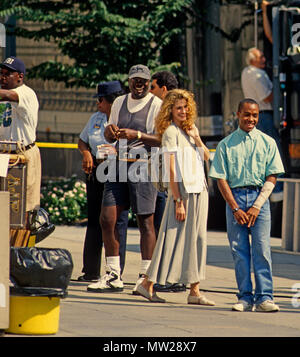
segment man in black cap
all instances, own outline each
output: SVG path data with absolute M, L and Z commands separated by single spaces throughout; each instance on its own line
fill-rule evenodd
M 104 191 L 100 218 L 107 265 L 110 271 L 106 274 L 96 283 L 88 286 L 88 290 L 96 292 L 117 291 L 123 291 L 123 283 L 120 276 L 119 243 L 115 233 L 117 219 L 122 211 L 131 207 L 137 218 L 141 239 L 140 243 L 142 256 L 139 281 L 146 272 L 151 260 L 156 241 L 156 237 L 153 220 L 157 195 L 157 191 L 149 180 L 139 180 L 135 181 L 130 175 L 130 171 L 135 167 L 135 163 L 139 160 L 147 161 L 151 146 L 160 146 L 159 140 L 154 134 L 154 121 L 160 109 L 161 99 L 149 93 L 151 76 L 150 72 L 147 66 L 139 64 L 131 67 L 129 74 L 129 85 L 130 93 L 117 98 L 112 105 L 110 119 L 105 131 L 105 136 L 108 142 L 117 141 L 116 147 L 118 151 L 117 182 L 106 182 Z M 138 159 L 136 153 L 144 152 L 145 156 Z M 120 177 L 125 170 L 126 177 L 124 180 Z
M 0 113 L 0 140 L 12 141 L 19 142 L 23 145 L 25 152 L 24 154 L 27 160 L 27 180 L 26 203 L 26 212 L 39 208 L 40 204 L 41 165 L 40 151 L 35 144 L 36 136 L 36 131 L 38 120 L 38 113 L 39 105 L 37 97 L 33 90 L 24 84 L 23 80 L 26 72 L 24 62 L 20 59 L 12 56 L 7 58 L 0 65 L 0 102 L 5 102 Z

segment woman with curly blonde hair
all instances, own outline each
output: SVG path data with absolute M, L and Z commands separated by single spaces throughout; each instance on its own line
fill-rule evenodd
M 155 126 L 156 132 L 158 136 L 162 139 L 162 135 L 167 128 L 172 122 L 172 117 L 170 114 L 174 105 L 177 100 L 181 99 L 185 99 L 187 107 L 186 120 L 182 124 L 182 129 L 185 130 L 192 127 L 195 122 L 197 115 L 197 111 L 196 104 L 194 100 L 194 96 L 191 92 L 184 90 L 180 89 L 176 89 L 168 92 L 165 99 L 162 104 L 160 111 L 156 119 Z
M 154 287 L 155 281 L 161 285 L 178 283 L 185 284 L 190 284 L 190 292 L 188 296 L 188 303 L 200 305 L 214 305 L 214 303 L 201 294 L 199 288 L 200 280 L 205 279 L 208 199 L 207 185 L 205 179 L 203 159 L 208 160 L 209 152 L 201 139 L 195 123 L 197 112 L 193 94 L 188 91 L 180 89 L 174 89 L 167 94 L 162 104 L 160 112 L 156 120 L 156 130 L 162 141 L 162 151 L 164 155 L 164 161 L 169 172 L 168 197 L 157 241 L 150 265 L 146 273 L 146 277 L 137 288 L 138 293 L 152 302 L 166 302 L 157 296 Z

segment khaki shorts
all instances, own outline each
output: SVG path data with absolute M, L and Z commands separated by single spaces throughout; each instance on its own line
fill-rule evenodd
M 41 176 L 41 160 L 39 148 L 35 145 L 24 153 L 27 160 L 27 179 L 26 202 L 26 212 L 34 209 L 38 209 L 40 206 L 40 198 Z

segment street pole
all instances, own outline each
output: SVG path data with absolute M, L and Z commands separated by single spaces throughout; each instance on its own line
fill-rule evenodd
M 16 38 L 14 34 L 13 34 L 15 26 L 16 26 L 16 20 L 15 16 L 9 16 L 5 22 L 6 34 L 6 45 L 4 53 L 5 55 L 4 57 L 6 58 L 12 56 L 16 56 Z
M 254 47 L 257 48 L 258 46 L 258 21 L 257 17 L 258 9 L 258 1 L 255 1 L 254 6 L 255 11 L 254 14 Z
M 280 64 L 279 63 L 279 7 L 273 7 L 272 12 L 272 25 L 273 47 L 273 119 L 275 127 L 279 129 L 281 120 L 280 115 L 280 93 L 279 68 Z

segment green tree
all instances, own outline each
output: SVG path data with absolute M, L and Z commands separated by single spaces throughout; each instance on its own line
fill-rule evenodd
M 0 0 L 0 17 L 13 15 L 20 19 L 40 24 L 40 28 L 36 30 L 29 30 L 21 26 L 14 28 L 7 27 L 7 34 L 13 34 L 20 37 L 38 40 L 54 41 L 62 53 L 70 58 L 70 63 L 63 63 L 55 61 L 48 61 L 35 66 L 28 71 L 28 77 L 64 82 L 67 87 L 94 87 L 100 80 L 113 80 L 118 79 L 126 83 L 128 70 L 133 64 L 142 63 L 148 65 L 152 70 L 167 69 L 171 70 L 181 77 L 184 73 L 181 59 L 185 56 L 184 36 L 187 23 L 192 27 L 201 22 L 204 26 L 208 26 L 219 32 L 227 40 L 234 42 L 238 40 L 242 30 L 252 21 L 246 20 L 240 28 L 235 29 L 228 34 L 214 24 L 208 22 L 206 18 L 205 2 L 201 0 L 56 0 L 50 1 L 42 0 Z M 228 3 L 243 4 L 243 0 L 210 0 L 218 4 Z
M 37 41 L 43 40 L 55 42 L 62 53 L 71 59 L 70 63 L 65 64 L 54 61 L 48 61 L 30 69 L 29 78 L 51 79 L 57 81 L 62 81 L 69 87 L 76 86 L 93 87 L 101 80 L 109 80 L 118 79 L 124 82 L 130 66 L 137 63 L 147 64 L 151 69 L 157 69 L 160 65 L 160 52 L 177 36 L 184 33 L 186 18 L 187 14 L 185 10 L 189 8 L 192 0 L 129 0 L 125 1 L 111 0 L 89 0 L 85 1 L 77 0 L 52 1 L 30 0 L 2 0 L 0 6 L 0 16 L 14 14 L 18 19 L 34 22 L 41 25 L 40 30 L 28 30 L 21 26 L 11 30 L 17 36 L 33 39 Z M 179 63 L 166 64 L 175 71 Z

